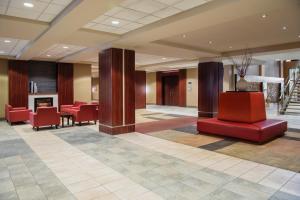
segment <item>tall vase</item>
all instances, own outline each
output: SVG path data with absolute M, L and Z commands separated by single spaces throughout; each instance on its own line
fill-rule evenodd
M 237 90 L 240 91 L 247 91 L 247 82 L 244 77 L 240 77 L 239 81 L 237 83 Z

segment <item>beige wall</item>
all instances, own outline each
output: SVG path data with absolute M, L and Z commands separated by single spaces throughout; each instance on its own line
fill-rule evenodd
M 187 106 L 192 107 L 197 107 L 198 105 L 198 70 L 197 68 L 193 68 L 191 69 L 187 69 L 187 84 L 186 89 L 187 87 L 186 96 L 186 102 Z
M 154 72 L 150 72 L 152 73 L 147 73 L 146 76 L 146 104 L 156 104 L 156 73 Z
M 224 91 L 234 90 L 233 85 L 233 77 L 234 79 L 233 75 L 232 66 L 230 65 L 224 65 L 224 69 L 223 84 L 223 91 L 226 92 Z
M 91 82 L 91 65 L 85 64 L 74 64 L 74 100 L 80 101 L 91 102 L 91 95 L 92 97 L 91 90 L 92 90 L 91 87 L 92 83 Z
M 4 118 L 5 114 L 5 104 L 9 103 L 8 102 L 8 62 L 9 61 L 0 59 L 0 118 Z

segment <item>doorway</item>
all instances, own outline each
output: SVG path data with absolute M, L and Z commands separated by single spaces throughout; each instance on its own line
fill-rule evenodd
M 162 104 L 164 105 L 173 106 L 179 106 L 179 76 L 175 75 L 170 75 L 172 76 L 166 76 L 162 77 L 162 92 L 163 100 Z

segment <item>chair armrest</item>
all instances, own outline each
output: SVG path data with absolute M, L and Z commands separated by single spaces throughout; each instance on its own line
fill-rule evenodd
M 70 108 L 74 106 L 72 105 L 62 105 L 59 107 L 64 108 Z
M 30 118 L 30 122 L 33 122 L 35 119 L 37 115 L 36 113 L 30 112 L 29 115 Z
M 11 111 L 20 110 L 27 110 L 27 108 L 25 107 L 16 107 L 11 109 L 13 110 Z

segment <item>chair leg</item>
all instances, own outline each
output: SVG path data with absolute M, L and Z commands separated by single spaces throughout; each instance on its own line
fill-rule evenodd
M 39 131 L 39 127 L 36 127 L 36 131 Z
M 81 124 L 83 123 L 79 122 L 79 126 L 83 125 Z
M 56 125 L 55 128 L 58 129 L 58 125 Z
M 97 124 L 97 121 L 95 119 L 94 123 Z

